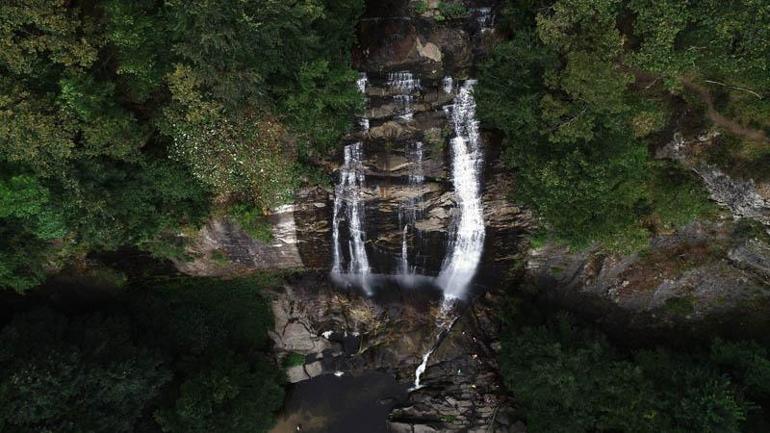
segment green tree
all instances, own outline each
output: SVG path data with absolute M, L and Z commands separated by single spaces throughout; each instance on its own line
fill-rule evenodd
M 348 67 L 332 66 L 327 60 L 320 60 L 302 66 L 299 71 L 298 88 L 285 91 L 286 95 L 281 105 L 281 111 L 285 113 L 289 124 L 299 135 L 301 142 L 299 150 L 301 158 L 324 156 L 336 145 L 339 139 L 350 127 L 350 121 L 355 113 L 363 109 L 363 99 L 354 84 L 358 75 Z
M 355 39 L 355 24 L 363 8 L 363 0 L 250 1 L 100 0 L 91 2 L 11 0 L 0 5 L 0 165 L 4 169 L 2 181 L 24 174 L 46 191 L 47 208 L 58 208 L 58 236 L 41 236 L 41 226 L 49 214 L 36 217 L 0 216 L 0 286 L 24 290 L 40 282 L 49 272 L 91 252 L 131 245 L 164 257 L 179 257 L 184 251 L 183 238 L 206 218 L 214 194 L 220 207 L 244 206 L 262 212 L 286 200 L 298 184 L 303 166 L 328 155 L 333 144 L 345 133 L 362 98 L 355 90 L 355 75 L 350 68 L 350 51 Z M 15 201 L 27 200 L 21 191 L 7 190 L 20 196 Z
M 44 309 L 18 316 L 0 332 L 0 366 L 4 374 L 0 377 L 0 432 L 73 432 L 108 432 L 129 433 L 142 414 L 143 407 L 157 395 L 160 389 L 171 377 L 159 354 L 136 344 L 133 340 L 129 321 L 122 317 L 106 317 L 97 315 L 71 319 Z
M 654 58 L 662 64 L 650 64 L 648 70 L 658 74 L 675 69 L 659 48 L 676 40 L 688 21 L 691 7 L 679 2 L 660 2 L 633 15 L 626 9 L 638 3 L 618 0 L 558 0 L 547 1 L 507 2 L 502 11 L 502 26 L 512 36 L 498 45 L 480 67 L 480 81 L 477 92 L 480 116 L 486 124 L 502 131 L 505 162 L 518 178 L 516 197 L 533 207 L 549 237 L 579 248 L 597 243 L 611 250 L 628 251 L 643 248 L 651 233 L 685 224 L 711 210 L 702 188 L 683 170 L 664 169 L 651 160 L 648 149 L 671 117 L 668 100 L 658 91 L 649 90 L 656 82 L 640 87 L 636 75 L 649 79 L 632 63 Z M 652 43 L 653 35 L 644 36 L 642 43 L 622 31 L 631 27 L 643 33 L 649 30 L 660 38 L 655 54 L 645 54 L 645 46 Z
M 748 406 L 740 397 L 734 385 L 704 359 L 675 354 L 665 351 L 640 351 L 629 357 L 614 349 L 601 334 L 580 328 L 563 320 L 548 326 L 521 328 L 504 339 L 501 360 L 504 383 L 524 409 L 529 431 L 549 433 L 602 432 L 653 433 L 665 431 L 673 433 L 704 432 L 740 432 Z
M 283 403 L 283 390 L 280 384 L 280 369 L 265 362 L 258 362 L 252 366 L 231 353 L 226 353 L 213 360 L 210 365 L 205 366 L 199 373 L 182 383 L 179 396 L 174 407 L 156 412 L 156 418 L 164 431 L 175 433 L 250 433 L 267 432 L 272 426 L 274 421 L 273 414 Z
M 746 387 L 748 395 L 755 399 L 765 401 L 770 397 L 770 354 L 766 348 L 755 342 L 731 342 L 717 339 L 712 343 L 711 354 L 711 359 L 719 366 L 727 371 L 733 377 Z
M 64 237 L 67 233 L 66 223 L 63 215 L 52 202 L 50 191 L 42 185 L 35 177 L 27 175 L 19 175 L 8 178 L 0 177 L 0 287 L 13 289 L 21 292 L 39 283 L 43 278 L 46 262 L 52 259 L 51 255 L 53 248 L 48 244 L 53 240 Z

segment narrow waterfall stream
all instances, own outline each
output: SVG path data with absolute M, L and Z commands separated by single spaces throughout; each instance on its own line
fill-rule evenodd
M 494 20 L 494 16 L 491 7 L 480 7 L 478 8 L 473 8 L 470 10 L 471 14 L 475 19 L 482 32 L 486 31 L 491 30 Z
M 417 391 L 425 386 L 421 381 L 422 376 L 427 369 L 429 360 L 431 356 L 439 347 L 445 338 L 451 331 L 455 324 L 461 316 L 460 312 L 455 310 L 456 304 L 451 301 L 446 301 L 442 303 L 436 326 L 439 330 L 435 342 L 427 352 L 422 357 L 422 361 L 415 370 L 415 378 L 413 386 L 409 390 L 409 392 Z
M 418 233 L 415 229 L 416 223 L 421 213 L 421 200 L 418 196 L 420 188 L 424 182 L 425 178 L 423 171 L 423 161 L 424 153 L 422 141 L 408 142 L 405 148 L 405 153 L 407 161 L 409 165 L 408 174 L 408 189 L 411 196 L 402 204 L 399 210 L 399 226 L 403 226 L 402 236 L 401 259 L 399 272 L 405 277 L 415 273 L 415 268 L 409 266 L 408 257 L 408 235 L 410 228 L 417 237 Z
M 361 94 L 366 95 L 366 91 L 368 84 L 368 78 L 367 74 L 362 72 L 359 77 L 356 83 L 358 89 Z M 370 127 L 370 123 L 369 119 L 366 115 L 366 112 L 358 118 L 360 128 L 364 131 L 368 131 Z
M 340 170 L 340 181 L 335 189 L 332 237 L 334 246 L 332 274 L 339 276 L 345 275 L 345 271 L 342 265 L 342 256 L 340 246 L 340 220 L 344 209 L 349 235 L 348 243 L 349 251 L 349 265 L 347 271 L 347 276 L 355 279 L 367 294 L 371 294 L 368 278 L 371 271 L 365 245 L 365 234 L 363 224 L 364 205 L 361 199 L 365 178 L 362 160 L 363 156 L 362 143 L 358 142 L 344 147 L 344 163 Z
M 365 231 L 363 222 L 365 207 L 361 199 L 362 191 L 365 181 L 365 175 L 363 161 L 363 145 L 360 141 L 345 146 L 343 154 L 344 158 L 343 164 L 340 169 L 340 179 L 335 189 L 332 225 L 333 260 L 331 273 L 333 278 L 342 280 L 344 276 L 357 282 L 368 295 L 372 294 L 369 283 L 369 276 L 371 271 L 365 245 Z M 349 264 L 347 270 L 343 269 L 340 233 L 340 223 L 343 216 L 343 209 L 349 233 L 348 245 L 349 255 Z M 362 72 L 356 83 L 359 91 L 365 95 L 368 82 L 368 76 Z M 363 131 L 369 131 L 369 120 L 365 114 L 359 118 L 359 124 Z
M 402 71 L 389 74 L 388 79 L 388 86 L 395 92 L 394 99 L 398 107 L 398 118 L 404 121 L 409 121 L 413 119 L 414 112 L 412 108 L 413 100 L 413 92 L 420 88 L 420 80 L 415 78 L 411 72 L 407 71 Z
M 454 90 L 454 81 L 453 77 L 449 76 L 447 76 L 443 78 L 442 83 L 442 88 L 444 92 L 444 93 L 451 94 Z

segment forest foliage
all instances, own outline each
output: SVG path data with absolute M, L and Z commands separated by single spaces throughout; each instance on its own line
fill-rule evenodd
M 770 381 L 770 355 L 765 347 L 751 341 L 726 341 L 716 338 L 705 349 L 693 341 L 690 347 L 674 347 L 663 344 L 651 347 L 620 347 L 599 330 L 566 315 L 559 315 L 551 320 L 520 323 L 507 327 L 500 358 L 504 383 L 519 403 L 529 431 L 533 433 L 623 432 L 628 433 L 688 433 L 693 432 L 730 433 L 767 431 L 766 411 Z M 519 313 L 508 312 L 512 317 L 522 317 Z
M 92 251 L 112 250 L 119 246 L 134 246 L 162 257 L 180 256 L 179 235 L 198 226 L 208 214 L 211 203 L 236 203 L 261 212 L 287 199 L 299 182 L 302 167 L 329 153 L 332 144 L 349 128 L 351 116 L 363 103 L 354 86 L 356 76 L 349 66 L 355 24 L 363 8 L 363 0 L 244 1 L 112 0 L 73 2 L 66 0 L 7 1 L 0 4 L 0 229 L 0 287 L 23 291 L 39 283 L 45 274 Z
M 503 132 L 505 159 L 520 181 L 516 194 L 536 210 L 550 236 L 578 248 L 597 243 L 614 250 L 635 250 L 646 244 L 649 235 L 684 223 L 709 210 L 704 192 L 684 170 L 676 179 L 681 188 L 670 188 L 671 170 L 652 160 L 654 149 L 670 138 L 671 129 L 677 128 L 683 102 L 700 113 L 706 128 L 707 104 L 700 89 L 706 88 L 720 113 L 747 129 L 770 132 L 770 3 L 755 0 L 682 2 L 675 0 L 531 0 L 506 2 L 501 12 L 501 26 L 508 37 L 497 46 L 481 68 L 477 94 L 482 121 Z M 671 215 L 671 200 L 679 201 L 677 214 Z
M 231 281 L 184 279 L 142 287 L 133 287 L 112 305 L 100 306 L 94 310 L 72 311 L 41 306 L 18 312 L 0 332 L 0 432 L 123 433 L 146 431 L 160 432 L 255 433 L 267 431 L 272 425 L 274 414 L 283 402 L 283 373 L 268 355 L 267 332 L 272 326 L 272 315 L 261 295 L 261 283 L 254 280 L 235 280 Z

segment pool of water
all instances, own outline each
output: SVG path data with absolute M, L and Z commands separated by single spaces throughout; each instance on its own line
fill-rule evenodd
M 395 405 L 406 400 L 408 386 L 397 383 L 394 377 L 385 373 L 371 372 L 357 376 L 345 375 L 338 377 L 331 375 L 325 375 L 293 385 L 289 388 L 284 408 L 276 426 L 270 433 L 364 433 L 388 433 L 387 416 Z

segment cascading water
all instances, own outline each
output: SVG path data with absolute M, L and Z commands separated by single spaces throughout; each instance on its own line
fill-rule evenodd
M 420 88 L 420 80 L 415 78 L 411 72 L 407 71 L 402 71 L 388 74 L 388 87 L 395 93 L 393 97 L 397 107 L 398 113 L 398 117 L 403 120 L 408 121 L 412 120 L 413 116 L 413 93 Z
M 494 15 L 490 7 L 471 8 L 471 15 L 475 17 L 476 21 L 480 28 L 482 32 L 489 30 L 492 28 L 494 20 Z
M 362 72 L 361 72 L 358 79 L 357 80 L 356 84 L 358 89 L 360 93 L 364 93 L 365 94 L 368 83 L 368 77 L 366 73 Z
M 405 150 L 406 157 L 409 165 L 408 178 L 408 187 L 411 195 L 401 206 L 399 213 L 399 218 L 400 226 L 403 226 L 400 271 L 403 276 L 411 275 L 415 273 L 415 269 L 410 267 L 408 261 L 408 231 L 410 226 L 414 232 L 416 222 L 420 215 L 421 205 L 421 200 L 418 196 L 420 186 L 424 183 L 423 160 L 424 156 L 423 143 L 419 141 L 407 143 Z
M 454 311 L 455 305 L 451 302 L 446 302 L 442 304 L 440 312 L 437 318 L 437 326 L 439 332 L 433 345 L 422 357 L 422 361 L 415 370 L 415 379 L 414 384 L 410 391 L 416 391 L 424 386 L 421 381 L 422 376 L 427 369 L 429 360 L 431 356 L 439 347 L 443 340 L 451 331 L 455 324 L 462 315 Z
M 368 77 L 366 73 L 360 73 L 359 78 L 356 83 L 358 89 L 360 93 L 366 95 L 366 91 L 368 84 Z M 363 131 L 368 131 L 370 126 L 369 123 L 369 119 L 365 115 L 358 117 L 359 125 Z
M 345 275 L 357 281 L 366 292 L 370 294 L 368 279 L 371 272 L 365 246 L 365 233 L 363 227 L 364 204 L 361 199 L 362 191 L 365 180 L 363 161 L 362 143 L 358 142 L 344 147 L 344 163 L 340 170 L 340 180 L 335 189 L 335 194 L 332 226 L 333 248 L 333 260 L 332 275 L 339 277 Z M 342 263 L 340 232 L 340 222 L 343 212 L 348 225 L 349 237 L 348 241 L 349 255 L 349 263 L 346 273 Z
M 442 87 L 444 92 L 448 94 L 452 93 L 454 89 L 454 81 L 452 77 L 451 76 L 447 76 L 443 78 L 442 83 Z
M 462 298 L 475 273 L 481 258 L 485 234 L 481 196 L 481 177 L 483 158 L 478 122 L 475 115 L 476 105 L 472 93 L 475 80 L 469 80 L 457 89 L 451 76 L 442 80 L 442 90 L 447 94 L 456 93 L 453 104 L 444 108 L 454 132 L 450 147 L 452 168 L 451 177 L 457 204 L 447 254 L 435 282 L 443 290 L 444 298 L 438 327 L 439 332 L 432 347 L 424 354 L 415 372 L 414 390 L 422 388 L 422 376 L 426 372 L 431 355 L 435 352 L 459 316 L 450 319 L 454 300 Z M 365 178 L 362 142 L 344 146 L 344 162 L 340 170 L 340 178 L 335 190 L 333 217 L 333 256 L 332 275 L 343 281 L 360 285 L 367 294 L 371 295 L 370 280 L 372 273 L 365 247 L 364 208 L 362 197 Z M 399 222 L 402 229 L 402 242 L 398 276 L 403 282 L 416 279 L 416 267 L 409 264 L 409 228 L 416 234 L 415 226 L 422 208 L 419 189 L 425 181 L 423 166 L 423 142 L 414 140 L 406 142 L 404 150 L 408 166 L 407 176 L 409 196 L 399 208 Z M 413 118 L 413 94 L 421 85 L 409 71 L 388 74 L 387 86 L 398 108 L 395 114 L 399 119 L 409 121 Z M 347 222 L 349 259 L 345 267 L 342 251 L 344 243 L 340 237 L 342 220 Z M 363 73 L 357 81 L 358 89 L 365 94 L 368 84 L 368 77 Z M 358 119 L 363 132 L 368 132 L 369 122 L 365 116 Z
M 417 390 L 422 388 L 421 382 L 421 378 L 427 368 L 427 363 L 434 350 L 433 348 L 423 355 L 422 361 L 420 365 L 416 369 L 414 385 L 410 390 Z
M 462 297 L 467 286 L 474 276 L 482 255 L 485 233 L 481 195 L 481 175 L 483 159 L 478 123 L 475 114 L 476 105 L 472 92 L 476 80 L 467 80 L 459 90 L 453 104 L 448 110 L 455 137 L 451 139 L 452 173 L 452 180 L 458 204 L 454 235 L 449 245 L 449 253 L 445 260 L 438 278 L 438 284 L 443 289 L 445 297 L 450 299 Z
M 361 199 L 362 191 L 365 181 L 365 177 L 363 161 L 363 146 L 361 141 L 344 146 L 344 162 L 340 170 L 340 179 L 335 189 L 332 223 L 333 260 L 331 273 L 334 278 L 341 280 L 344 276 L 347 281 L 357 282 L 367 294 L 371 294 L 369 283 L 369 278 L 371 271 L 365 245 L 365 230 L 363 226 L 364 212 L 364 205 Z M 343 268 L 340 234 L 340 224 L 343 214 L 346 221 L 349 234 L 348 239 L 349 261 L 347 269 Z M 365 95 L 368 84 L 368 78 L 365 73 L 361 73 L 356 83 L 359 92 Z M 364 115 L 359 118 L 359 124 L 364 132 L 369 130 L 369 119 Z

